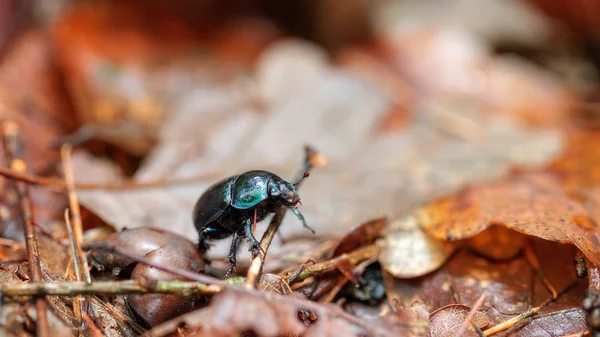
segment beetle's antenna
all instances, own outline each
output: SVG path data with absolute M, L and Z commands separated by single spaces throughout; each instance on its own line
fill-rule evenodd
M 294 188 L 295 187 L 302 182 L 305 178 L 309 177 L 309 175 L 310 175 L 308 171 L 306 171 L 297 181 L 293 183 Z
M 309 171 L 314 167 L 322 167 L 326 166 L 328 162 L 326 156 L 319 154 L 316 150 L 309 146 L 305 146 L 304 151 L 305 149 L 305 156 L 302 167 L 299 174 L 299 177 L 293 185 L 294 187 L 298 187 L 303 180 L 309 176 Z

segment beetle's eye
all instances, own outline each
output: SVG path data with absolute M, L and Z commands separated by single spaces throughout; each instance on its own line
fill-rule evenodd
M 286 199 L 293 199 L 294 197 L 294 193 L 291 191 L 289 191 L 286 195 Z

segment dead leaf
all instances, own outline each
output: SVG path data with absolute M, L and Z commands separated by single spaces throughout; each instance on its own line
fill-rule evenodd
M 527 337 L 548 336 L 564 336 L 578 333 L 587 329 L 587 325 L 585 323 L 585 315 L 583 310 L 575 308 L 539 315 L 522 325 L 510 330 L 507 334 L 509 336 Z
M 481 255 L 491 259 L 500 260 L 508 260 L 513 258 L 522 251 L 523 248 L 527 241 L 527 236 L 501 226 L 492 226 L 482 232 L 468 239 L 467 243 L 469 248 Z
M 262 276 L 259 284 L 258 289 L 262 291 L 271 292 L 284 295 L 292 293 L 292 291 L 287 283 L 283 279 L 276 275 L 271 273 L 267 273 Z
M 361 224 L 352 229 L 343 237 L 339 241 L 337 245 L 334 249 L 330 258 L 338 256 L 345 253 L 348 253 L 358 248 L 363 245 L 367 244 L 379 237 L 387 222 L 387 219 L 379 218 Z
M 388 322 L 398 327 L 403 327 L 415 336 L 427 336 L 429 332 L 429 318 L 430 314 L 425 305 L 422 301 L 416 301 L 409 306 L 405 306 L 397 299 L 393 299 L 389 302 L 391 303 L 391 310 L 382 316 L 381 319 Z
M 522 127 L 493 119 L 489 116 L 457 107 L 448 113 L 468 116 L 482 125 L 489 125 L 485 139 L 477 144 L 448 135 L 442 128 L 443 124 L 429 106 L 424 106 L 413 126 L 402 132 L 374 137 L 371 130 L 380 126 L 387 104 L 382 94 L 350 73 L 315 59 L 310 72 L 298 73 L 293 59 L 272 61 L 273 66 L 286 67 L 278 71 L 287 73 L 288 83 L 280 89 L 287 102 L 272 101 L 266 114 L 258 115 L 227 91 L 211 91 L 183 103 L 179 119 L 163 125 L 165 132 L 163 140 L 136 175 L 138 181 L 197 176 L 203 173 L 221 172 L 219 176 L 223 177 L 255 168 L 270 170 L 285 178 L 292 175 L 296 169 L 304 143 L 309 142 L 329 157 L 331 165 L 315 172 L 302 188 L 303 214 L 319 235 L 340 235 L 357 223 L 387 214 L 391 217 L 406 213 L 410 208 L 437 195 L 455 190 L 468 182 L 500 177 L 514 164 L 537 165 L 544 162 L 560 148 L 560 138 L 553 132 L 531 132 Z M 196 198 L 219 177 L 193 184 L 167 186 L 163 188 L 123 191 L 81 191 L 81 202 L 117 228 L 143 226 L 160 227 L 169 222 L 169 229 L 194 240 L 198 237 L 191 229 L 191 211 Z M 306 234 L 292 217 L 286 217 L 280 231 L 285 237 Z M 280 48 L 309 48 L 303 44 L 291 46 L 289 42 L 270 47 L 264 58 L 283 52 Z M 210 257 L 224 257 L 228 252 L 227 242 L 221 242 L 208 252 Z M 81 183 L 93 178 L 75 167 L 75 177 Z M 361 98 L 358 105 L 345 99 L 348 95 Z M 277 241 L 272 248 L 274 252 L 281 248 Z M 239 260 L 242 264 L 248 256 L 241 255 Z M 312 59 L 305 56 L 302 62 L 308 62 Z M 267 97 L 278 97 L 274 92 Z
M 598 158 L 600 158 L 600 149 L 595 144 L 600 141 L 600 133 L 596 130 L 590 130 L 577 128 L 566 132 L 564 152 L 551 163 L 547 166 L 547 171 L 558 175 L 565 187 L 571 190 L 579 190 L 596 186 L 600 183 L 600 171 L 598 163 Z
M 454 336 L 465 321 L 471 310 L 469 306 L 458 304 L 450 304 L 436 310 L 430 314 L 430 321 L 431 337 L 447 337 Z M 481 311 L 477 311 L 470 322 L 482 329 L 488 326 L 490 320 L 486 313 Z M 469 326 L 463 335 L 464 336 L 476 337 L 478 334 L 472 326 Z
M 575 245 L 595 264 L 600 263 L 600 242 L 598 238 L 596 221 L 581 204 L 569 198 L 566 191 L 552 175 L 540 173 L 517 173 L 498 182 L 472 186 L 462 190 L 454 196 L 447 197 L 431 203 L 419 210 L 417 216 L 422 227 L 429 233 L 438 239 L 455 240 L 469 238 L 479 233 L 493 224 L 501 225 L 522 233 L 561 243 L 570 243 Z
M 433 238 L 422 230 L 414 217 L 409 216 L 404 218 L 392 221 L 388 227 L 388 233 L 378 243 L 382 248 L 379 258 L 380 262 L 385 269 L 396 277 L 403 278 L 408 278 L 417 277 L 428 273 L 440 267 L 454 251 L 456 244 L 446 242 Z
M 551 295 L 523 257 L 519 257 L 505 262 L 494 262 L 473 254 L 464 249 L 455 255 L 441 268 L 431 273 L 415 279 L 398 279 L 387 273 L 383 274 L 389 301 L 397 299 L 406 306 L 418 300 L 422 301 L 431 312 L 448 304 L 460 304 L 472 307 L 477 301 L 483 291 L 487 290 L 488 294 L 480 309 L 490 318 L 489 327 L 516 316 L 547 300 Z M 566 288 L 577 279 L 572 262 L 576 249 L 570 245 L 562 245 L 536 238 L 533 243 L 534 250 L 548 279 L 559 291 Z M 557 301 L 544 308 L 541 314 L 580 307 L 581 299 L 586 290 L 587 282 L 581 280 L 576 287 L 561 295 Z

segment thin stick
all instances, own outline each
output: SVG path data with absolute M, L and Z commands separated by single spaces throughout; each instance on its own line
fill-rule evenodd
M 286 210 L 284 207 L 280 207 L 271 221 L 269 226 L 267 230 L 263 236 L 260 243 L 260 250 L 258 255 L 253 259 L 249 268 L 245 284 L 246 288 L 254 289 L 257 287 L 260 276 L 268 248 L 270 245 L 275 234 L 278 230 Z
M 93 305 L 100 306 L 107 310 L 109 314 L 110 314 L 123 323 L 131 328 L 140 335 L 145 331 L 140 325 L 135 322 L 135 320 L 124 314 L 117 308 L 109 302 L 103 301 L 94 296 L 90 301 Z
M 542 307 L 536 307 L 524 312 L 519 315 L 505 321 L 495 326 L 483 331 L 484 335 L 487 336 L 493 335 L 493 334 L 504 331 L 510 328 L 519 322 L 536 314 Z
M 532 268 L 536 276 L 542 281 L 545 286 L 550 292 L 552 294 L 553 300 L 557 298 L 558 294 L 554 287 L 548 279 L 542 269 L 538 259 L 532 248 L 531 243 L 528 243 L 525 247 L 525 257 L 528 262 Z
M 74 244 L 78 258 L 75 260 L 82 264 L 81 265 L 85 282 L 91 283 L 91 278 L 88 263 L 85 255 L 81 247 L 81 243 L 83 240 L 82 220 L 81 219 L 80 206 L 75 188 L 71 157 L 71 149 L 70 145 L 64 145 L 61 149 L 61 156 L 62 156 L 65 179 L 67 187 L 70 211 L 73 219 L 73 230 Z
M 88 313 L 84 312 L 83 315 L 83 319 L 89 327 L 91 332 L 94 337 L 104 337 L 104 335 L 103 333 L 97 326 L 89 315 Z
M 168 180 L 160 179 L 153 181 L 144 182 L 130 181 L 132 180 L 113 183 L 78 183 L 73 186 L 78 190 L 124 190 L 148 188 L 164 188 L 165 186 L 180 185 L 187 185 L 191 183 L 203 181 L 209 181 L 219 176 L 215 173 L 207 173 L 207 174 L 195 177 L 184 178 Z M 0 175 L 10 179 L 27 183 L 33 185 L 37 185 L 51 187 L 60 190 L 67 190 L 67 185 L 64 180 L 57 178 L 51 178 L 26 174 L 12 169 L 0 168 Z
M 69 214 L 68 209 L 65 209 L 64 216 L 70 244 L 71 255 L 75 271 L 76 279 L 79 283 L 82 280 L 83 276 L 81 272 L 80 265 L 77 252 L 75 245 L 75 241 L 74 237 L 73 232 L 69 218 Z M 77 296 L 73 301 L 73 311 L 78 323 L 81 325 L 83 321 L 82 312 L 82 302 L 86 300 L 82 296 Z M 70 271 L 70 268 L 67 269 Z
M 160 281 L 144 283 L 136 280 L 125 280 L 123 281 L 96 281 L 92 283 L 82 282 L 56 282 L 46 283 L 42 282 L 34 283 L 5 283 L 0 285 L 0 291 L 5 297 L 26 296 L 45 296 L 49 295 L 56 296 L 99 295 L 116 295 L 135 294 L 158 293 L 191 295 L 192 294 L 199 294 L 210 295 L 218 293 L 223 290 L 221 286 L 204 284 L 199 282 L 173 281 Z
M 514 317 L 498 324 L 495 326 L 488 329 L 483 332 L 485 336 L 489 336 L 496 333 L 504 331 L 510 328 L 519 322 L 530 317 L 534 315 L 547 305 L 553 302 L 561 295 L 567 292 L 571 289 L 577 284 L 579 280 L 576 280 L 570 284 L 560 292 L 556 298 L 552 297 L 547 299 L 538 306 L 533 308 Z
M 23 214 L 23 219 L 25 227 L 25 236 L 26 248 L 28 256 L 28 262 L 31 275 L 31 279 L 35 282 L 42 282 L 41 268 L 34 228 L 33 206 L 29 194 L 28 185 L 21 182 L 16 183 L 18 197 L 20 201 Z M 12 122 L 5 122 L 3 126 L 4 136 L 4 145 L 6 150 L 6 154 L 12 170 L 21 173 L 26 171 L 26 163 L 20 158 L 22 151 L 18 137 L 18 128 L 16 124 Z M 49 328 L 47 314 L 47 304 L 45 298 L 37 298 L 35 302 L 38 317 L 36 327 L 37 336 L 44 337 L 49 337 Z
M 222 290 L 226 288 L 235 291 L 240 291 L 250 295 L 262 297 L 270 301 L 277 301 L 294 305 L 300 308 L 304 308 L 308 310 L 318 311 L 325 310 L 336 316 L 356 325 L 368 331 L 374 331 L 381 335 L 392 336 L 388 331 L 378 326 L 373 326 L 369 323 L 357 317 L 347 313 L 335 306 L 326 306 L 307 300 L 290 296 L 284 296 L 272 293 L 262 292 L 253 289 L 243 288 L 209 276 L 195 273 L 184 270 L 181 270 L 152 261 L 142 256 L 128 251 L 119 247 L 117 247 L 101 242 L 88 244 L 88 248 L 105 249 L 117 253 L 158 269 L 192 280 L 211 285 L 219 286 Z M 217 292 L 215 287 L 214 291 Z
M 16 260 L 9 260 L 0 262 L 0 267 L 4 267 L 15 264 L 19 264 L 27 261 L 27 259 L 18 259 Z
M 293 282 L 300 282 L 307 278 L 326 272 L 336 269 L 336 264 L 342 261 L 347 261 L 352 264 L 356 264 L 364 260 L 377 256 L 379 249 L 378 245 L 372 244 L 348 253 L 342 254 L 332 259 L 314 264 L 306 267 L 293 279 Z M 278 274 L 279 277 L 285 280 L 289 280 L 296 270 L 290 270 Z
M 277 210 L 260 242 L 260 251 L 258 255 L 254 257 L 249 268 L 245 284 L 245 287 L 251 289 L 256 289 L 258 284 L 268 249 L 273 239 L 279 228 L 287 210 L 286 206 L 280 206 Z M 308 177 L 309 172 L 315 167 L 322 167 L 327 165 L 327 158 L 309 146 L 305 146 L 305 156 L 301 170 L 299 172 L 294 184 L 297 191 L 303 182 L 304 178 Z
M 456 337 L 461 337 L 464 332 L 471 323 L 472 320 L 474 316 L 477 312 L 483 303 L 487 294 L 487 290 L 484 290 L 480 297 L 470 311 L 465 320 L 461 325 L 455 336 Z

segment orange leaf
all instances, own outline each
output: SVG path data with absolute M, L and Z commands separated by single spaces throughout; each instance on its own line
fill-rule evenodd
M 522 233 L 561 243 L 571 243 L 580 248 L 596 266 L 600 263 L 600 241 L 596 232 L 597 224 L 585 207 L 575 200 L 570 199 L 566 191 L 553 175 L 542 173 L 522 173 L 513 175 L 499 182 L 477 185 L 464 189 L 457 194 L 431 203 L 418 211 L 419 222 L 427 232 L 437 238 L 451 240 L 463 239 L 471 237 L 492 225 L 501 225 Z

